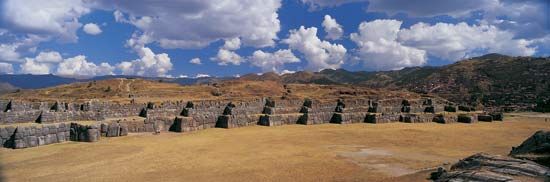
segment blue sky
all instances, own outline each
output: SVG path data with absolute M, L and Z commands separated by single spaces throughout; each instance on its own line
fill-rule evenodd
M 84 77 L 114 74 L 179 77 L 183 76 L 194 77 L 203 75 L 218 76 L 230 76 L 271 71 L 282 73 L 305 70 L 310 71 L 341 68 L 356 71 L 393 70 L 411 66 L 444 65 L 466 58 L 493 52 L 517 56 L 550 56 L 549 2 L 543 0 L 521 1 L 497 0 L 481 0 L 449 1 L 425 0 L 414 3 L 403 0 L 299 0 L 231 1 L 217 0 L 207 1 L 197 0 L 119 1 L 115 2 L 100 0 L 53 0 L 48 5 L 38 0 L 1 0 L 2 18 L 0 22 L 0 74 L 54 74 L 75 77 Z M 190 63 L 193 58 L 200 58 L 200 64 Z

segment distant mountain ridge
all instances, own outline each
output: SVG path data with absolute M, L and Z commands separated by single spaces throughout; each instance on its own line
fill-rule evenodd
M 29 74 L 11 75 L 0 75 L 0 90 L 7 89 L 8 85 L 11 87 L 18 89 L 37 89 L 51 87 L 65 84 L 69 84 L 79 82 L 85 82 L 97 80 L 105 80 L 119 78 L 137 79 L 152 80 L 161 80 L 165 82 L 173 83 L 177 83 L 183 85 L 190 85 L 200 83 L 206 83 L 230 79 L 224 77 L 220 78 L 214 77 L 192 78 L 175 78 L 153 77 L 130 76 L 124 75 L 112 75 L 100 76 L 86 79 L 70 78 L 49 74 L 47 75 L 33 75 Z

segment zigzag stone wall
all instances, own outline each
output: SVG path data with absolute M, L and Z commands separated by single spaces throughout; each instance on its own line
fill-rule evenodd
M 440 123 L 454 123 L 458 122 L 469 123 L 484 121 L 502 120 L 502 114 L 483 114 L 479 112 L 468 112 L 471 108 L 464 106 L 458 107 L 444 100 L 433 98 L 426 98 L 410 100 L 399 98 L 376 100 L 360 98 L 355 99 L 297 100 L 279 100 L 264 98 L 258 98 L 249 100 L 233 101 L 226 100 L 176 101 L 157 103 L 142 103 L 120 104 L 94 100 L 83 103 L 48 102 L 0 101 L 0 141 L 4 147 L 13 148 L 26 148 L 68 141 L 92 142 L 97 141 L 102 137 L 113 137 L 124 136 L 129 133 L 150 132 L 157 133 L 162 131 L 183 132 L 194 131 L 216 127 L 223 128 L 230 128 L 243 127 L 252 125 L 277 126 L 289 124 L 302 124 L 306 125 L 330 123 L 342 124 L 357 123 L 389 123 L 394 122 L 417 123 L 435 122 Z M 39 123 L 39 126 L 17 126 L 18 123 Z M 91 121 L 96 124 L 84 125 L 78 124 L 77 121 Z M 77 122 L 69 124 L 65 122 Z

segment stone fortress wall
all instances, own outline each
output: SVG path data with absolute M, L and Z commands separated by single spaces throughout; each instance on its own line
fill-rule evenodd
M 375 100 L 359 98 L 355 99 L 296 100 L 284 99 L 257 98 L 243 101 L 205 100 L 197 101 L 174 101 L 158 103 L 141 103 L 121 104 L 94 100 L 83 103 L 45 102 L 30 102 L 10 100 L 0 100 L 0 143 L 3 147 L 19 149 L 69 141 L 94 142 L 103 137 L 113 137 L 124 136 L 130 133 L 171 131 L 172 132 L 188 132 L 211 128 L 233 128 L 253 125 L 276 126 L 291 124 L 301 124 L 305 125 L 331 123 L 339 124 L 358 123 L 386 123 L 395 122 L 418 123 L 432 122 L 443 123 L 474 123 L 478 121 L 485 121 L 502 120 L 502 113 L 484 113 L 465 106 L 457 106 L 445 100 L 434 98 L 408 99 L 398 98 L 379 100 Z

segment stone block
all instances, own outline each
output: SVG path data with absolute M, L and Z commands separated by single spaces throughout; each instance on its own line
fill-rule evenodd
M 44 126 L 43 128 L 42 126 L 42 135 L 46 135 L 50 133 L 49 131 L 50 129 L 49 128 Z
M 494 121 L 503 121 L 504 116 L 502 112 L 493 112 L 495 113 L 490 113 L 490 114 L 492 117 Z
M 23 139 L 25 137 L 24 135 L 24 131 L 23 127 L 17 127 L 17 129 L 15 131 L 14 136 L 13 134 L 15 140 L 19 139 Z
M 128 130 L 128 125 L 123 123 L 120 123 L 120 129 L 119 136 L 127 136 L 128 134 L 129 128 Z
M 50 125 L 48 126 L 49 130 L 49 134 L 55 134 L 59 131 L 57 131 L 57 127 L 54 125 Z
M 4 129 L 9 133 L 10 136 L 15 132 L 16 128 L 12 126 L 9 126 Z
M 34 136 L 30 136 L 26 138 L 28 138 L 28 146 L 31 147 L 37 147 L 39 145 L 38 141 L 38 137 Z
M 457 122 L 464 123 L 472 123 L 477 122 L 475 121 L 478 119 L 473 116 L 465 114 L 461 114 L 457 116 Z
M 46 145 L 46 143 L 45 136 L 39 136 L 38 139 L 38 144 L 39 146 Z
M 93 129 L 91 128 L 87 130 L 86 133 L 87 136 L 85 141 L 88 142 L 95 142 L 99 141 L 100 135 L 98 129 Z
M 108 132 L 109 130 L 109 125 L 106 123 L 101 123 L 100 128 L 101 128 L 100 130 L 103 135 L 104 132 L 105 136 Z
M 31 126 L 30 129 L 30 130 L 29 136 L 33 135 L 32 136 L 36 135 L 36 127 L 35 126 Z
M 60 132 L 55 136 L 57 136 L 57 140 L 59 143 L 67 141 L 66 140 L 65 132 Z
M 20 149 L 27 148 L 27 144 L 26 144 L 25 140 L 21 139 L 17 139 L 15 140 L 14 141 L 14 149 Z
M 109 137 L 115 137 L 119 136 L 119 134 L 120 128 L 118 123 L 112 123 L 108 125 L 108 130 L 106 136 Z
M 490 115 L 478 115 L 478 121 L 492 122 L 493 121 L 493 117 Z
M 2 138 L 6 139 L 10 137 L 11 136 L 6 129 L 7 128 L 0 128 L 0 138 Z
M 451 106 L 449 105 L 444 107 L 444 111 L 449 112 L 456 112 L 457 110 L 455 106 Z
M 56 134 L 47 134 L 45 140 L 46 140 L 46 144 L 49 144 L 58 143 Z

